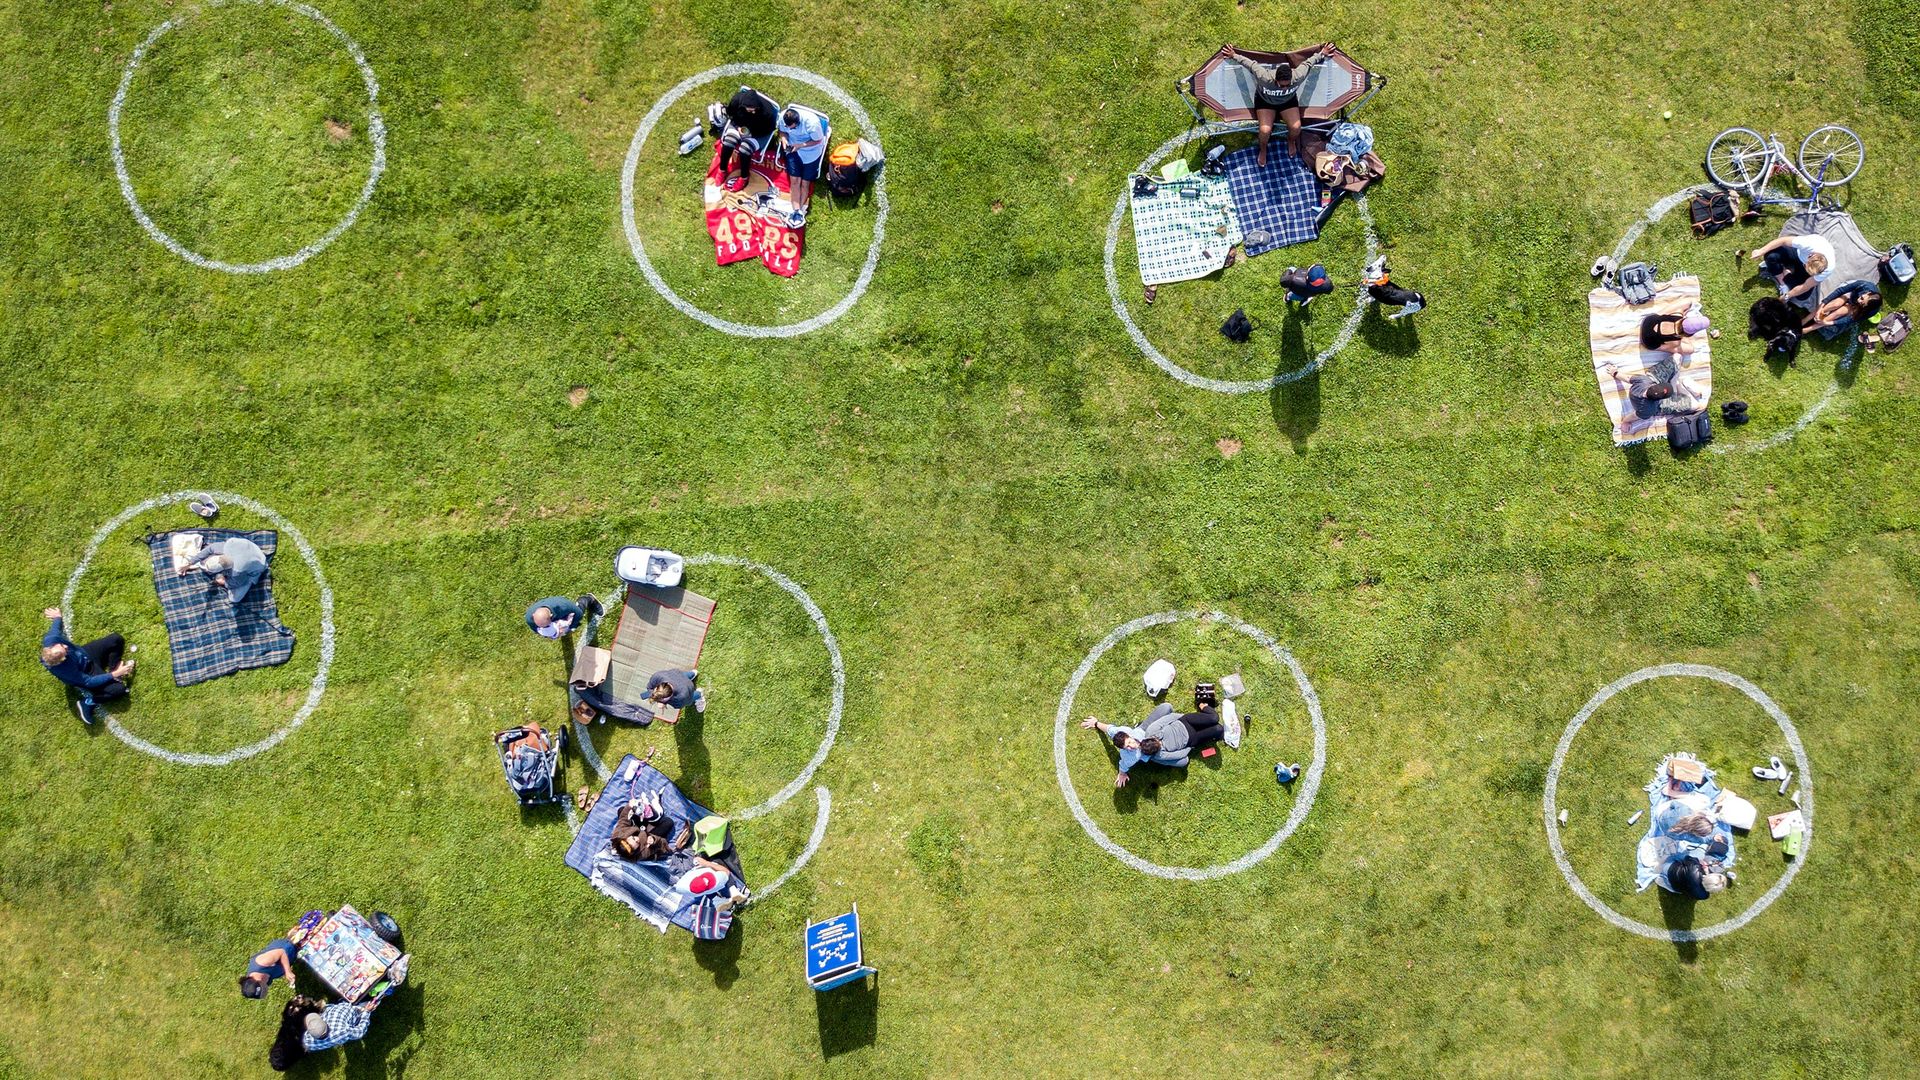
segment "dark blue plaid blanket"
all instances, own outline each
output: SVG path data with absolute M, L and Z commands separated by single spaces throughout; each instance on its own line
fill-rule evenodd
M 711 815 L 711 811 L 688 799 L 665 775 L 629 753 L 618 763 L 564 857 L 567 865 L 588 878 L 598 891 L 627 905 L 636 915 L 664 932 L 669 924 L 693 931 L 697 903 L 673 884 L 693 865 L 691 855 L 679 852 L 664 860 L 633 862 L 614 856 L 609 845 L 618 810 L 637 794 L 652 792 L 660 797 L 662 808 L 676 830 Z M 719 862 L 727 865 L 744 889 L 737 856 L 731 846 Z
M 272 592 L 272 572 L 260 578 L 238 606 L 229 602 L 226 588 L 215 583 L 213 576 L 196 569 L 183 576 L 174 571 L 170 548 L 171 532 L 148 536 L 154 581 L 167 626 L 175 683 L 183 687 L 243 670 L 282 664 L 291 658 L 295 641 L 293 631 L 281 624 Z M 238 535 L 257 544 L 271 563 L 277 544 L 277 534 L 271 530 L 248 531 L 193 529 L 211 544 Z
M 1250 147 L 1225 155 L 1222 161 L 1226 169 L 1237 220 L 1244 238 L 1243 249 L 1249 257 L 1291 245 L 1317 239 L 1320 210 L 1320 184 L 1310 171 L 1294 156 L 1285 152 L 1284 140 L 1269 148 L 1268 166 L 1255 165 L 1256 148 Z

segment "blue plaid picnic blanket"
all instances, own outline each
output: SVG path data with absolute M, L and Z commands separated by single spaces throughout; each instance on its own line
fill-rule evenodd
M 216 584 L 212 576 L 197 570 L 181 576 L 174 570 L 170 549 L 172 532 L 145 537 L 150 548 L 154 582 L 168 631 L 174 681 L 183 687 L 247 669 L 283 664 L 291 658 L 295 643 L 294 632 L 279 621 L 270 572 L 255 584 L 238 606 L 231 603 L 223 586 Z M 238 535 L 258 545 L 271 563 L 278 543 L 274 530 L 247 531 L 199 529 L 181 531 L 199 533 L 210 544 Z
M 619 809 L 637 794 L 650 792 L 659 796 L 665 814 L 677 829 L 711 815 L 711 811 L 688 799 L 665 775 L 629 753 L 618 763 L 565 855 L 565 864 L 582 874 L 602 893 L 627 905 L 640 918 L 664 932 L 671 923 L 693 932 L 698 906 L 694 899 L 673 885 L 693 865 L 690 855 L 678 852 L 664 860 L 634 862 L 619 858 L 610 851 L 611 835 Z M 730 851 L 722 860 L 745 888 L 736 855 Z
M 1243 249 L 1249 257 L 1287 246 L 1317 239 L 1320 208 L 1320 184 L 1298 159 L 1285 152 L 1284 143 L 1270 149 L 1267 167 L 1255 165 L 1256 150 L 1253 146 L 1225 155 L 1222 161 L 1226 169 L 1238 225 L 1244 238 Z

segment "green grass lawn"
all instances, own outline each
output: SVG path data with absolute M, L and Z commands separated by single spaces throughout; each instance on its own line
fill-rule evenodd
M 1706 142 L 1731 123 L 1798 135 L 1837 120 L 1869 146 L 1850 204 L 1876 243 L 1920 238 L 1920 6 L 1887 0 L 1810 9 L 1728 3 L 1322 7 L 961 3 L 323 2 L 378 73 L 389 165 L 356 225 L 298 269 L 240 277 L 192 267 L 147 237 L 120 197 L 106 115 L 132 49 L 187 3 L 0 4 L 0 450 L 7 464 L 0 518 L 0 709 L 13 736 L 0 785 L 0 1076 L 234 1076 L 262 1071 L 276 1012 L 233 991 L 246 957 L 310 907 L 385 909 L 406 927 L 414 975 L 362 1043 L 302 1062 L 297 1076 L 919 1075 L 1638 1076 L 1688 1060 L 1739 1077 L 1880 1077 L 1907 1074 L 1920 1020 L 1914 1001 L 1920 590 L 1916 347 L 1841 366 L 1836 348 L 1772 369 L 1742 337 L 1752 290 L 1731 256 L 1772 236 L 1780 217 L 1695 242 L 1677 211 L 1634 254 L 1701 275 L 1716 342 L 1714 396 L 1751 401 L 1753 422 L 1696 455 L 1612 447 L 1586 352 L 1586 270 L 1655 199 L 1697 180 Z M 823 609 L 847 661 L 845 726 L 814 782 L 832 791 L 830 828 L 813 861 L 712 948 L 653 932 L 562 865 L 566 816 L 516 807 L 487 740 L 497 727 L 564 717 L 562 652 L 520 622 L 531 599 L 609 586 L 612 552 L 630 542 L 753 559 L 794 578 Z M 1434 302 L 1407 324 L 1370 323 L 1322 370 L 1271 392 L 1227 397 L 1182 386 L 1138 354 L 1109 307 L 1100 256 L 1125 173 L 1189 123 L 1171 85 L 1222 41 L 1290 48 L 1331 37 L 1393 80 L 1366 113 L 1391 173 L 1368 200 L 1396 274 Z M 172 766 L 76 721 L 29 651 L 94 529 L 146 497 L 190 487 L 239 491 L 284 513 L 314 544 L 334 594 L 339 647 L 319 709 L 276 749 L 223 769 Z M 1804 873 L 1750 926 L 1695 947 L 1639 938 L 1603 923 L 1560 880 L 1541 826 L 1546 767 L 1566 721 L 1612 679 L 1670 660 L 1716 665 L 1754 680 L 1794 719 L 1818 783 L 1817 832 Z M 871 113 L 887 152 L 892 218 L 872 291 L 828 329 L 761 343 L 714 333 L 671 309 L 641 278 L 621 227 L 620 171 L 637 122 L 680 79 L 726 62 L 794 63 L 834 80 Z M 1329 729 L 1325 778 L 1306 823 L 1258 867 L 1204 884 L 1142 876 L 1090 842 L 1055 788 L 1052 732 L 1063 686 L 1091 647 L 1121 622 L 1172 609 L 1213 609 L 1273 633 L 1310 674 Z M 364 86 L 336 39 L 286 8 L 233 3 L 183 19 L 141 62 L 122 117 L 129 178 L 158 226 L 212 259 L 265 260 L 313 242 L 354 205 L 373 156 Z M 1271 765 L 1310 756 L 1307 710 L 1285 669 L 1230 628 L 1186 623 L 1138 633 L 1094 665 L 1075 713 L 1137 720 L 1141 668 L 1167 655 L 1190 681 L 1238 670 L 1248 682 L 1246 747 L 1116 792 L 1101 740 L 1071 728 L 1066 772 L 1100 828 L 1155 863 L 1208 866 L 1260 846 L 1292 808 Z M 760 803 L 802 770 L 823 736 L 832 674 L 805 610 L 753 571 L 701 566 L 688 583 L 721 603 L 702 666 L 710 713 L 677 729 L 594 728 L 597 754 L 644 753 L 722 810 Z M 1632 884 L 1633 810 L 1661 753 L 1693 749 L 1767 812 L 1785 803 L 1746 770 L 1786 744 L 1759 707 L 1719 684 L 1661 679 L 1610 700 L 1574 741 L 1559 788 L 1568 858 L 1597 897 L 1654 926 L 1675 916 Z M 106 542 L 74 598 L 76 638 L 116 628 L 143 647 L 127 728 L 171 749 L 210 753 L 262 739 L 291 717 L 318 665 L 320 591 L 284 536 L 275 589 L 300 642 L 289 665 L 175 688 L 139 534 L 195 521 L 175 506 L 138 517 Z M 706 158 L 672 148 L 724 81 L 668 110 L 637 163 L 635 221 L 663 278 L 695 304 L 741 322 L 788 323 L 830 308 L 858 274 L 877 208 L 821 205 L 798 279 L 712 265 L 697 196 Z M 1351 283 L 1365 242 L 1349 207 L 1323 237 L 1141 301 L 1128 228 L 1118 270 L 1131 313 L 1164 353 L 1214 378 L 1263 379 L 1329 344 L 1351 299 L 1290 322 L 1273 286 L 1286 263 L 1319 259 Z M 859 902 L 877 988 L 817 998 L 800 977 L 801 927 Z M 808 842 L 811 792 L 736 828 L 750 882 L 771 883 Z M 1775 844 L 1745 837 L 1737 886 L 1691 914 L 1697 926 L 1733 915 L 1786 871 Z M 1215 332 L 1235 306 L 1263 322 L 1245 348 Z M 1758 449 L 1839 384 L 1824 412 L 1782 446 Z

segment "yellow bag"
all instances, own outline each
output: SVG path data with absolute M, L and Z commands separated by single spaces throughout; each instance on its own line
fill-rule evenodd
M 849 141 L 833 149 L 828 157 L 831 164 L 851 167 L 857 165 L 859 146 L 857 141 Z

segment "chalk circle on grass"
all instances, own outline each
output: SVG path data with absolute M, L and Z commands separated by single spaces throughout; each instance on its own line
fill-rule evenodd
M 1807 860 L 1813 837 L 1813 781 L 1809 762 L 1799 734 L 1784 710 L 1759 687 L 1739 675 L 1708 665 L 1674 663 L 1644 668 L 1617 679 L 1597 692 L 1569 722 L 1560 739 L 1548 769 L 1543 800 L 1543 814 L 1549 847 L 1559 870 L 1575 894 L 1606 921 L 1619 928 L 1651 939 L 1681 943 L 1699 942 L 1725 935 L 1746 925 L 1773 904 L 1795 878 Z M 1560 774 L 1573 740 L 1597 709 L 1623 690 L 1643 682 L 1665 677 L 1703 678 L 1734 688 L 1759 705 L 1781 730 L 1793 755 L 1801 792 L 1800 809 L 1806 823 L 1801 856 L 1790 861 L 1784 874 L 1745 910 L 1728 919 L 1701 929 L 1671 929 L 1653 926 L 1621 914 L 1596 897 L 1575 872 L 1561 842 L 1556 802 Z
M 386 128 L 378 104 L 378 80 L 359 45 L 319 10 L 295 0 L 208 0 L 193 9 L 161 23 L 134 50 L 125 67 L 108 113 L 111 154 L 121 193 L 138 223 L 154 240 L 181 258 L 201 268 L 237 274 L 259 274 L 297 267 L 330 245 L 355 222 L 369 202 L 386 165 Z M 293 253 L 251 263 L 232 263 L 208 257 L 192 250 L 156 225 L 140 202 L 127 169 L 120 133 L 121 115 L 138 66 L 153 46 L 166 34 L 203 12 L 234 3 L 277 6 L 315 21 L 343 45 L 358 70 L 368 96 L 368 129 L 374 157 L 359 195 L 347 214 L 322 236 Z
M 1834 400 L 1840 388 L 1837 377 L 1829 385 L 1817 401 L 1789 426 L 1765 438 L 1751 442 L 1729 444 L 1717 441 L 1709 444 L 1708 450 L 1717 454 L 1724 454 L 1735 448 L 1748 454 L 1778 447 L 1791 440 L 1809 426 Z M 1665 215 L 1701 190 L 1699 184 L 1681 189 L 1659 199 L 1631 224 L 1612 253 L 1615 265 L 1624 264 L 1629 251 L 1649 227 L 1663 219 Z M 1850 342 L 1839 363 L 1849 368 L 1857 357 L 1860 346 L 1857 338 Z
M 798 583 L 764 564 L 738 557 L 708 553 L 686 556 L 685 566 L 719 565 L 749 570 L 761 575 L 793 597 L 806 612 L 823 642 L 831 668 L 832 687 L 824 735 L 811 759 L 796 777 L 767 800 L 747 808 L 724 815 L 736 821 L 750 820 L 775 810 L 806 787 L 831 751 L 840 727 L 845 701 L 845 670 L 841 651 L 821 609 Z M 577 739 L 583 758 L 596 774 L 606 776 L 607 767 L 594 748 L 587 729 L 575 720 Z
M 302 726 L 317 706 L 326 689 L 336 643 L 332 593 L 312 545 L 296 526 L 270 507 L 242 495 L 229 492 L 190 490 L 155 496 L 120 512 L 94 532 L 79 562 L 70 575 L 62 596 L 61 609 L 70 619 L 76 590 L 103 542 L 134 517 L 160 507 L 187 502 L 203 495 L 210 495 L 220 504 L 244 508 L 267 520 L 291 540 L 313 574 L 318 591 L 321 614 L 320 658 L 305 698 L 285 725 L 257 742 L 218 753 L 174 751 L 143 739 L 126 729 L 115 716 L 108 715 L 108 729 L 126 745 L 175 764 L 223 767 L 272 749 Z
M 1302 823 L 1312 808 L 1326 763 L 1326 730 L 1319 696 L 1302 666 L 1284 646 L 1262 629 L 1217 611 L 1175 610 L 1143 616 L 1117 627 L 1094 646 L 1071 676 L 1060 699 L 1054 734 L 1054 760 L 1058 785 L 1075 819 L 1095 843 L 1130 867 L 1147 874 L 1169 879 L 1204 881 L 1242 872 L 1271 856 Z M 1224 625 L 1255 641 L 1289 671 L 1308 710 L 1313 733 L 1313 756 L 1295 794 L 1293 809 L 1280 829 L 1261 846 L 1229 862 L 1200 868 L 1161 865 L 1137 856 L 1112 839 L 1093 821 L 1081 802 L 1071 780 L 1067 762 L 1067 735 L 1078 690 L 1097 662 L 1118 643 L 1142 630 L 1185 621 L 1205 621 Z
M 1141 353 L 1168 374 L 1189 386 L 1223 393 L 1238 394 L 1270 391 L 1316 372 L 1350 343 L 1372 301 L 1364 289 L 1359 289 L 1352 311 L 1332 342 L 1302 367 L 1259 380 L 1222 380 L 1194 373 L 1162 354 L 1134 322 L 1121 293 L 1116 267 L 1116 255 L 1122 226 L 1129 209 L 1129 188 L 1122 189 L 1107 230 L 1104 264 L 1106 286 L 1114 312 Z M 1150 173 L 1177 150 L 1194 141 L 1237 132 L 1258 131 L 1257 121 L 1211 122 L 1171 138 L 1140 164 L 1135 173 Z M 1371 263 L 1378 255 L 1378 239 L 1374 222 L 1364 194 L 1354 200 L 1365 229 L 1366 263 Z
M 711 314 L 677 294 L 663 279 L 646 253 L 635 218 L 635 175 L 644 143 L 665 112 L 694 89 L 720 79 L 746 75 L 761 75 L 799 81 L 828 95 L 853 117 L 865 138 L 877 146 L 882 145 L 878 130 L 860 103 L 834 82 L 806 69 L 771 63 L 733 63 L 716 67 L 689 77 L 673 87 L 646 112 L 636 129 L 625 158 L 621 183 L 622 221 L 631 252 L 648 284 L 678 311 L 718 331 L 747 338 L 781 338 L 801 335 L 824 327 L 846 314 L 868 289 L 880 257 L 889 209 L 884 166 L 875 172 L 872 180 L 876 217 L 867 256 L 850 291 L 826 311 L 796 323 L 770 326 L 741 323 Z

